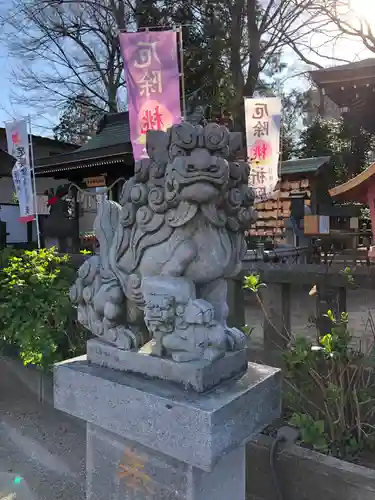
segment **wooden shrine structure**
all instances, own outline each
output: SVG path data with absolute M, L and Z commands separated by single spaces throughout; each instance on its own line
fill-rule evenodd
M 87 143 L 72 152 L 56 155 L 52 157 L 41 158 L 36 164 L 36 178 L 50 178 L 62 181 L 57 191 L 66 195 L 66 188 L 72 181 L 78 186 L 86 190 L 101 187 L 110 187 L 117 179 L 129 179 L 134 174 L 134 162 L 130 137 L 128 112 L 106 114 L 99 122 L 96 135 L 89 139 Z M 81 227 L 85 211 L 82 198 L 76 189 L 71 189 L 70 193 L 73 197 L 70 207 L 59 207 L 60 202 L 57 196 L 53 196 L 53 203 L 59 203 L 56 207 L 51 207 L 51 213 L 46 218 L 44 225 L 47 231 L 43 231 L 43 235 L 51 239 L 61 241 L 70 241 L 66 244 L 61 244 L 65 251 L 78 251 L 82 236 Z M 108 197 L 114 201 L 118 201 L 124 181 L 120 181 L 108 192 Z M 91 211 L 91 218 L 85 226 L 89 226 L 91 232 L 95 207 Z M 69 212 L 71 220 L 68 224 L 61 220 Z M 96 197 L 85 197 L 88 201 L 96 204 Z
M 375 162 L 370 167 L 355 177 L 344 183 L 331 189 L 329 193 L 335 199 L 342 201 L 352 201 L 367 204 L 370 210 L 373 243 L 375 239 Z M 375 246 L 370 246 L 368 253 L 369 260 L 375 263 Z
M 37 178 L 45 177 L 60 180 L 62 185 L 68 185 L 71 181 L 83 188 L 111 186 L 118 178 L 127 179 L 134 174 L 134 161 L 131 147 L 128 112 L 107 114 L 99 122 L 97 132 L 87 143 L 74 151 L 39 159 L 36 164 L 36 172 Z M 344 224 L 348 225 L 348 218 L 353 216 L 353 207 L 335 207 L 329 194 L 326 174 L 330 157 L 320 157 L 285 161 L 281 165 L 281 179 L 278 190 L 272 198 L 256 205 L 260 217 L 249 231 L 249 235 L 262 239 L 271 237 L 277 242 L 284 242 L 285 228 L 284 220 L 291 217 L 292 200 L 295 195 L 303 195 L 305 203 L 316 214 L 330 214 L 337 220 L 344 220 Z M 74 240 L 73 247 L 77 248 L 81 232 L 82 214 L 82 203 L 77 192 L 75 196 L 73 215 L 75 223 L 70 223 L 69 236 Z M 123 182 L 118 182 L 109 193 L 110 200 L 118 201 Z M 56 221 L 49 220 L 48 225 L 53 228 L 59 226 L 58 216 L 60 218 L 63 210 L 51 210 L 51 216 L 56 213 Z
M 353 131 L 353 136 L 361 126 L 370 133 L 375 135 L 375 122 L 373 110 L 375 103 L 375 58 L 368 58 L 364 60 L 310 72 L 311 78 L 323 95 L 328 97 L 332 102 L 336 104 L 347 128 Z M 353 182 L 362 184 L 363 178 L 361 174 L 348 182 L 329 191 L 333 200 L 350 203 L 355 210 L 359 203 L 368 203 L 367 197 L 362 194 L 358 196 L 358 189 L 354 189 Z M 361 230 L 352 228 L 348 230 L 346 226 L 340 228 L 342 236 L 350 236 L 350 231 L 358 234 L 357 243 L 362 239 Z M 364 190 L 366 190 L 368 182 L 366 180 Z M 339 210 L 338 205 L 333 205 L 335 209 Z M 372 166 L 365 172 L 371 171 Z
M 100 177 L 105 179 L 104 185 L 109 186 L 117 179 L 121 177 L 126 179 L 132 176 L 134 171 L 134 163 L 130 139 L 130 134 L 128 112 L 107 114 L 99 121 L 97 132 L 88 142 L 73 152 L 40 159 L 36 165 L 36 177 L 50 177 L 73 182 L 86 188 L 90 183 L 89 179 L 93 179 L 92 184 L 96 185 L 94 178 Z M 111 196 L 114 200 L 118 198 L 119 188 L 115 187 Z
M 339 108 L 342 116 L 345 119 L 354 126 L 361 126 L 370 133 L 375 134 L 375 122 L 373 110 L 375 105 L 375 58 L 369 58 L 365 60 L 310 72 L 311 78 L 324 95 L 328 96 Z
M 298 197 L 303 199 L 304 204 L 312 214 L 329 215 L 331 219 L 331 226 L 334 227 L 340 224 L 345 227 L 349 225 L 349 218 L 359 214 L 359 209 L 348 206 L 334 206 L 328 190 L 327 168 L 329 168 L 330 156 L 288 160 L 281 163 L 279 187 L 268 200 L 255 204 L 258 214 L 258 218 L 249 231 L 249 235 L 260 239 L 271 238 L 277 243 L 285 243 L 285 236 L 286 222 L 292 215 L 293 200 Z
M 0 177 L 11 176 L 12 174 L 12 169 L 16 161 L 16 159 L 5 151 L 6 150 L 0 149 Z
M 323 166 L 329 162 L 330 157 L 322 157 L 320 158 L 310 158 L 299 160 L 289 160 L 281 163 L 279 189 L 275 192 L 271 198 L 266 201 L 260 202 L 255 205 L 258 213 L 258 219 L 253 225 L 250 231 L 250 236 L 263 237 L 273 237 L 277 241 L 282 242 L 285 230 L 284 220 L 291 216 L 291 195 L 298 193 L 304 195 L 306 206 L 312 205 L 316 210 L 317 198 L 317 189 Z

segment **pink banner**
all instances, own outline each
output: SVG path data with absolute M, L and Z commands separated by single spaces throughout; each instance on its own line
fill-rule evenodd
M 135 161 L 147 157 L 146 146 L 146 131 L 151 130 L 166 130 L 173 125 L 181 122 L 179 75 L 177 51 L 177 33 L 173 31 L 157 32 L 153 30 L 133 33 L 120 33 L 120 41 L 128 92 L 128 103 L 130 126 L 130 131 L 134 157 Z

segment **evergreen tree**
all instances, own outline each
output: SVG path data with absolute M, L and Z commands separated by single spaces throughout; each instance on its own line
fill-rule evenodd
M 301 131 L 303 118 L 308 102 L 308 97 L 306 92 L 295 90 L 290 91 L 292 92 L 281 94 L 282 104 L 282 117 L 281 136 L 282 160 L 288 160 L 298 156 L 298 138 Z
M 298 138 L 301 131 L 303 120 L 303 116 L 307 109 L 309 100 L 307 92 L 296 89 L 286 92 L 281 83 L 288 71 L 288 67 L 286 63 L 282 61 L 281 54 L 277 53 L 271 58 L 259 78 L 256 89 L 260 94 L 269 97 L 280 97 L 282 104 L 281 141 L 281 157 L 282 161 L 289 160 L 298 155 Z
M 80 94 L 69 99 L 59 118 L 59 123 L 53 128 L 54 137 L 58 140 L 78 145 L 82 145 L 95 134 L 97 123 L 103 113 L 94 107 L 89 97 L 85 96 L 84 94 Z
M 100 0 L 65 1 L 61 0 L 12 0 L 9 10 L 0 21 L 3 42 L 9 45 L 9 55 L 23 62 L 14 71 L 15 80 L 13 101 L 34 107 L 43 106 L 43 111 L 63 108 L 72 97 L 83 93 L 90 98 L 94 108 L 113 112 L 117 110 L 116 98 L 119 88 L 124 87 L 123 64 L 118 41 L 118 30 L 134 31 L 145 27 L 165 29 L 183 25 L 184 82 L 187 99 L 193 105 L 204 102 L 217 108 L 228 107 L 234 117 L 236 130 L 244 130 L 243 96 L 252 96 L 265 69 L 273 64 L 285 48 L 302 40 L 302 33 L 310 23 L 314 22 L 314 29 L 318 29 L 317 19 L 305 9 L 313 0 L 229 0 L 224 2 L 216 0 L 137 0 L 118 0 L 109 2 Z
M 198 105 L 209 105 L 213 107 L 214 112 L 218 112 L 220 108 L 229 106 L 233 95 L 229 69 L 229 62 L 227 57 L 228 35 L 225 24 L 218 17 L 216 2 L 205 0 L 194 0 L 190 2 L 171 0 L 163 0 L 163 2 L 156 2 L 152 0 L 138 0 L 136 14 L 137 24 L 139 28 L 149 27 L 182 26 L 183 54 L 183 72 L 186 102 L 189 113 Z M 181 48 L 179 39 L 179 50 Z
M 327 178 L 331 187 L 342 183 L 357 175 L 366 168 L 371 160 L 373 151 L 375 144 L 375 138 L 360 127 L 350 124 L 349 118 L 338 120 L 325 120 L 318 117 L 301 133 L 299 145 L 299 157 L 331 156 L 331 160 L 328 166 Z

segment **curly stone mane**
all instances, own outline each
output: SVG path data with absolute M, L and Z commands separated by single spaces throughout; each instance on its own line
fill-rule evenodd
M 233 153 L 231 149 L 231 135 L 225 127 L 215 124 L 210 124 L 205 127 L 185 123 L 173 127 L 167 132 L 158 131 L 149 133 L 147 139 L 147 150 L 149 158 L 143 159 L 136 163 L 134 177 L 127 182 L 124 186 L 120 200 L 122 207 L 121 219 L 124 227 L 131 227 L 137 218 L 139 223 L 148 219 L 151 213 L 160 214 L 165 214 L 166 221 L 170 221 L 179 204 L 178 194 L 173 189 L 169 189 L 168 183 L 173 176 L 174 160 L 193 156 L 197 149 L 205 148 L 222 168 L 222 182 L 220 196 L 214 203 L 202 203 L 202 210 L 212 224 L 222 227 L 226 226 L 230 231 L 237 232 L 248 227 L 254 217 L 254 190 L 248 186 L 249 170 L 248 163 L 231 161 Z M 228 168 L 224 165 L 228 160 Z

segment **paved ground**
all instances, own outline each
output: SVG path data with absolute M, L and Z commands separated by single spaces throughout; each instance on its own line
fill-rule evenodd
M 74 420 L 55 410 L 49 404 L 40 404 L 34 395 L 21 383 L 14 376 L 0 360 L 0 497 L 2 497 L 1 484 L 1 473 L 8 472 L 22 476 L 34 495 L 33 500 L 84 500 L 85 438 L 84 427 Z
M 355 344 L 365 350 L 373 345 L 375 332 L 373 332 L 370 326 L 370 322 L 371 316 L 375 321 L 375 290 L 359 289 L 357 290 L 349 290 L 347 300 L 347 311 L 349 314 L 349 328 L 355 340 Z M 291 329 L 293 334 L 304 334 L 308 336 L 315 336 L 315 327 L 309 323 L 309 318 L 315 314 L 315 298 L 309 296 L 309 288 L 295 287 L 292 291 L 292 327 Z M 247 326 L 254 327 L 252 336 L 253 342 L 257 344 L 261 343 L 263 335 L 262 329 L 263 325 L 263 315 L 261 309 L 254 299 L 250 296 L 246 306 L 245 313 Z

